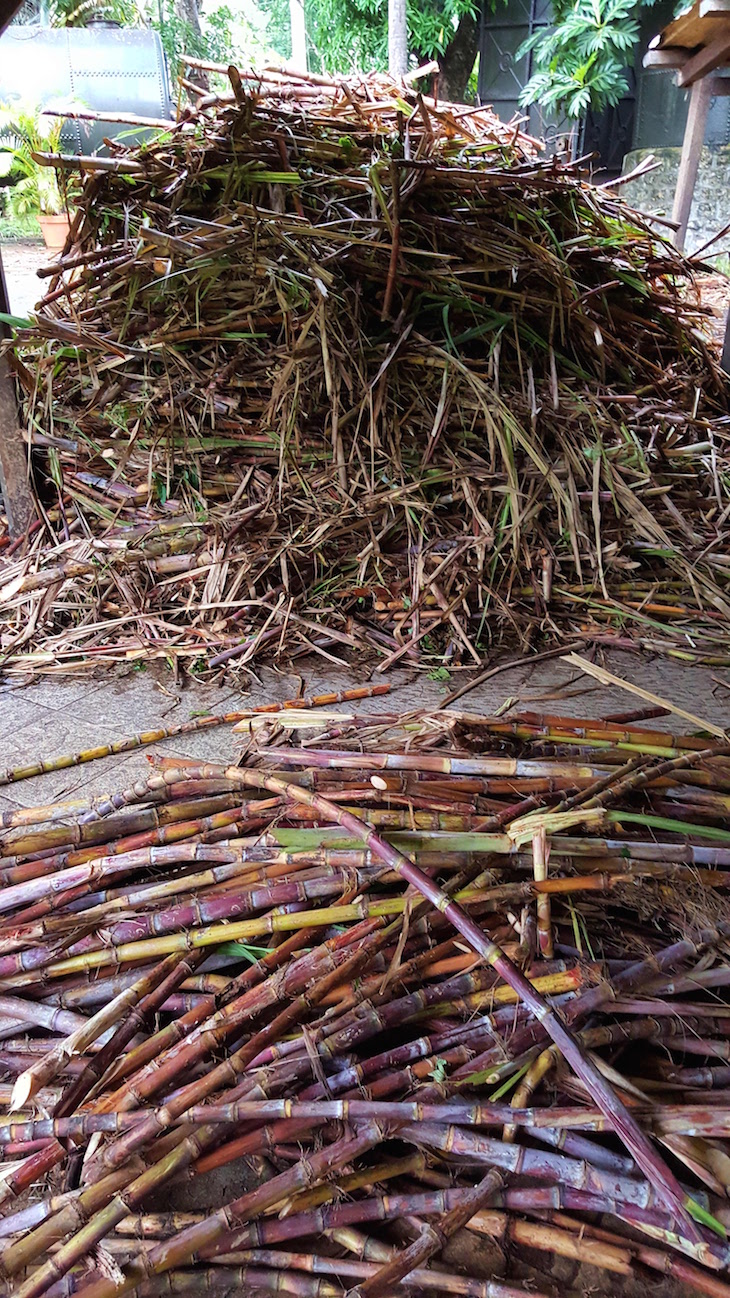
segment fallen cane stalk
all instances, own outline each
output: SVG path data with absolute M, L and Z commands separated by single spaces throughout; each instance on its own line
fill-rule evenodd
M 141 999 L 153 992 L 156 987 L 180 961 L 176 956 L 160 965 L 150 973 L 141 978 L 130 988 L 123 991 L 89 1020 L 73 1032 L 58 1046 L 47 1052 L 45 1056 L 20 1075 L 15 1082 L 10 1108 L 11 1112 L 21 1109 L 44 1086 L 50 1083 L 62 1069 L 66 1061 L 76 1054 L 81 1054 L 124 1014 L 135 1007 Z
M 510 730 L 520 774 L 449 773 L 453 761 L 505 761 L 483 750 L 479 719 L 355 718 L 348 711 L 327 739 L 358 765 L 316 762 L 298 774 L 285 769 L 289 750 L 278 731 L 257 738 L 278 745 L 242 771 L 163 759 L 152 779 L 93 804 L 111 818 L 106 858 L 120 860 L 113 825 L 125 840 L 129 878 L 89 877 L 33 900 L 21 889 L 0 924 L 0 950 L 12 955 L 44 949 L 43 964 L 2 979 L 7 1000 L 24 997 L 29 1025 L 0 1046 L 0 1059 L 12 1080 L 46 1057 L 64 1082 L 39 1118 L 31 1106 L 0 1125 L 4 1161 L 0 1194 L 16 1195 L 61 1160 L 82 1188 L 11 1211 L 0 1265 L 13 1284 L 58 1297 L 112 1282 L 120 1292 L 182 1274 L 160 1248 L 173 1237 L 190 1282 L 253 1260 L 250 1252 L 321 1232 L 372 1269 L 348 1279 L 351 1286 L 396 1287 L 395 1272 L 439 1251 L 451 1211 L 466 1204 L 482 1174 L 500 1171 L 506 1184 L 470 1222 L 496 1239 L 640 1277 L 644 1265 L 722 1298 L 729 1256 L 717 1222 L 726 1222 L 728 1081 L 717 1067 L 689 1069 L 683 1063 L 729 1059 L 730 1019 L 724 902 L 730 886 L 730 849 L 724 844 L 730 801 L 730 762 L 717 745 L 661 744 L 645 731 L 647 754 L 623 760 L 640 746 L 625 728 L 549 718 Z M 422 873 L 506 956 L 523 959 L 522 974 L 618 1094 L 641 1132 L 669 1148 L 679 1186 L 699 1218 L 695 1239 L 611 1137 L 614 1123 L 498 968 L 480 958 L 446 912 L 413 888 L 346 824 L 350 815 L 407 859 L 415 845 Z M 167 1185 L 247 1157 L 264 1177 L 264 1159 L 280 1175 L 341 1138 L 342 1128 L 373 1122 L 388 1136 L 382 1152 L 303 1192 L 294 1188 L 269 1217 L 212 1222 L 199 1213 L 177 1217 L 174 1228 L 145 1212 L 150 1197 Z M 85 1033 L 103 1027 L 106 1004 L 155 974 L 160 949 L 144 941 L 117 946 L 137 932 L 182 944 L 156 990 L 110 1025 L 107 1044 L 63 1060 L 62 1012 L 86 1013 Z M 124 805 L 186 806 L 194 834 L 179 847 L 133 847 Z M 520 946 L 509 923 L 511 906 L 549 895 L 554 959 Z M 221 824 L 203 846 L 199 807 L 212 796 L 262 809 L 262 835 L 237 840 L 237 826 Z M 612 1217 L 649 1245 L 578 1237 L 578 1222 L 543 1222 L 555 1211 Z M 308 1283 L 312 1254 L 291 1253 L 265 1266 L 267 1286 Z M 39 843 L 33 827 L 58 822 L 47 803 L 23 814 L 16 837 L 29 851 Z M 191 961 L 205 957 L 214 972 L 185 978 L 186 990 L 162 1002 L 160 1024 L 143 1022 Z M 97 981 L 84 961 L 106 943 L 124 970 Z M 315 805 L 239 782 L 250 776 L 316 792 Z M 364 1233 L 367 1222 L 398 1223 L 407 1231 L 400 1250 Z M 535 882 L 534 844 L 541 828 L 551 853 L 550 878 Z M 55 870 L 64 855 L 54 847 L 7 869 Z M 148 1035 L 117 1061 L 111 1057 L 135 1028 Z M 582 743 L 577 763 L 562 758 L 562 741 Z M 398 1167 L 415 1181 L 378 1188 Z M 273 933 L 269 948 L 241 944 L 259 932 Z M 240 914 L 281 905 L 238 928 Z M 375 747 L 380 776 L 366 772 Z M 290 925 L 295 932 L 280 946 L 276 934 Z M 138 1214 L 139 1242 L 125 1210 Z M 204 1229 L 213 1242 L 192 1250 Z M 458 1278 L 470 1295 L 479 1281 Z
M 690 1217 L 693 1204 L 602 1075 L 558 1018 L 546 1000 L 537 993 L 521 972 L 504 954 L 444 892 L 412 862 L 372 831 L 366 823 L 316 794 L 253 771 L 227 768 L 226 777 L 245 786 L 262 788 L 313 807 L 327 820 L 333 821 L 361 840 L 386 864 L 400 875 L 450 920 L 476 953 L 494 967 L 536 1017 L 593 1097 L 660 1196 L 668 1211 L 680 1219 L 690 1240 L 700 1236 Z
M 436 1224 L 425 1225 L 421 1236 L 379 1270 L 348 1293 L 347 1298 L 381 1298 L 389 1292 L 390 1288 L 441 1250 L 452 1235 L 468 1224 L 469 1220 L 486 1204 L 501 1184 L 501 1175 L 492 1169 L 477 1185 L 467 1192 L 462 1202 L 453 1208 Z

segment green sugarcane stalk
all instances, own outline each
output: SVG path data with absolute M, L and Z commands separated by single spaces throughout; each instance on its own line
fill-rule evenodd
M 33 763 L 0 772 L 0 786 L 6 785 L 104 758 L 125 753 L 181 735 L 226 725 L 232 725 L 244 719 L 249 712 L 234 712 L 225 714 L 199 717 L 168 727 L 161 727 L 90 749 L 50 759 L 41 759 Z M 390 683 L 356 687 L 335 693 L 330 692 L 310 698 L 297 698 L 277 704 L 263 705 L 249 710 L 257 713 L 273 713 L 290 709 L 308 709 L 384 695 L 391 689 Z M 105 803 L 95 809 L 99 819 L 108 813 Z

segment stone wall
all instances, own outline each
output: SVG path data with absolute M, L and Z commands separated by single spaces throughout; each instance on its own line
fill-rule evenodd
M 730 146 L 711 148 L 703 147 L 686 241 L 686 251 L 691 252 L 703 245 L 730 223 Z M 675 146 L 631 151 L 625 156 L 623 167 L 624 174 L 630 173 L 646 156 L 652 155 L 662 163 L 661 167 L 621 187 L 620 193 L 635 207 L 648 214 L 670 218 L 677 177 L 681 150 Z M 719 253 L 730 249 L 730 231 L 711 251 Z

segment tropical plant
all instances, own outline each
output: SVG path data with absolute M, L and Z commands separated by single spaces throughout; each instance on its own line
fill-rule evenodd
M 234 62 L 246 64 L 268 61 L 272 56 L 272 47 L 266 36 L 267 18 L 255 3 L 225 3 L 199 9 L 195 0 L 155 0 L 148 13 L 148 24 L 158 31 L 174 77 L 180 69 L 183 53 L 224 65 Z
M 14 182 L 7 198 L 8 214 L 15 219 L 32 214 L 54 215 L 64 211 L 65 206 L 54 168 L 40 165 L 32 155 L 46 151 L 59 152 L 63 120 L 27 107 L 0 109 L 0 150 L 11 156 L 10 179 Z
M 545 107 L 561 111 L 574 119 L 584 116 L 589 107 L 598 110 L 615 105 L 628 90 L 625 71 L 639 36 L 637 0 L 575 0 L 571 4 L 553 0 L 554 26 L 534 33 L 518 50 L 517 57 L 521 58 L 533 50 L 534 73 L 522 91 L 520 101 L 525 106 L 537 102 Z

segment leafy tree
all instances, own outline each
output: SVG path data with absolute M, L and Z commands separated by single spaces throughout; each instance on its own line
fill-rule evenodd
M 95 20 L 116 22 L 123 26 L 139 26 L 142 20 L 142 14 L 135 0 L 51 0 L 45 6 L 48 22 L 55 27 L 82 27 Z
M 574 119 L 582 117 L 590 107 L 597 111 L 615 105 L 628 90 L 625 72 L 639 37 L 638 15 L 640 0 L 580 0 L 553 0 L 554 26 L 534 34 L 519 48 L 518 58 L 534 49 L 534 73 L 519 97 L 524 106 L 537 102 L 547 108 L 561 111 Z M 644 4 L 652 4 L 655 0 L 644 0 Z
M 345 73 L 357 68 L 364 70 L 385 70 L 388 64 L 388 0 L 305 0 L 305 6 L 311 65 L 314 69 Z M 411 0 L 407 7 L 409 53 L 420 63 L 437 57 L 441 67 L 441 94 L 447 98 L 462 99 L 475 63 L 478 41 L 478 0 Z M 288 21 L 288 0 L 260 0 L 260 6 L 269 20 L 267 35 L 272 45 L 283 58 L 291 56 L 286 28 Z
M 183 53 L 221 63 L 228 63 L 240 55 L 232 34 L 233 14 L 229 7 L 223 4 L 211 12 L 203 24 L 196 0 L 157 0 L 149 12 L 149 25 L 158 30 L 173 73 L 176 74 Z

